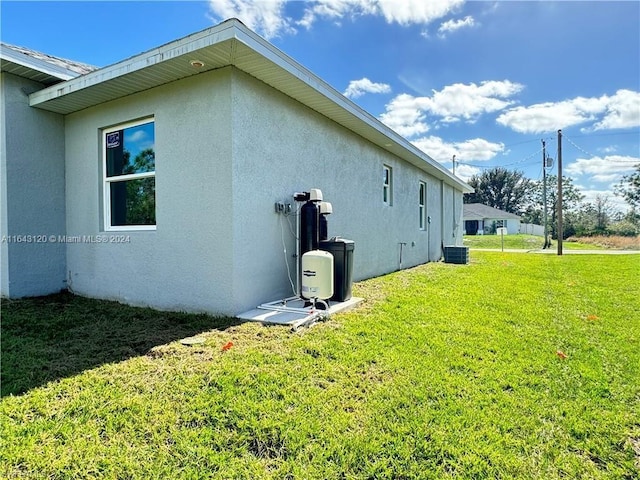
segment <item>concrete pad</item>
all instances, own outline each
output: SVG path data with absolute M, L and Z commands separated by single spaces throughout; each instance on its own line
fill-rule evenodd
M 304 301 L 300 299 L 277 301 L 261 305 L 255 309 L 243 313 L 236 316 L 241 319 L 258 322 L 265 324 L 280 325 L 288 326 L 294 329 L 304 325 L 309 325 L 327 316 L 353 308 L 363 300 L 363 298 L 353 297 L 347 301 L 338 303 L 330 302 L 328 310 L 322 310 L 304 306 Z

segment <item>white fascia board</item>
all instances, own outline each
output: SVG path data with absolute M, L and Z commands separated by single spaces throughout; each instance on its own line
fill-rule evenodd
M 63 67 L 51 63 L 25 54 L 14 50 L 4 45 L 0 45 L 0 57 L 3 59 L 22 66 L 59 79 L 63 81 L 72 79 L 78 76 L 79 74 Z
M 221 24 L 135 56 L 107 67 L 95 71 L 74 79 L 37 92 L 30 95 L 30 106 L 35 107 L 44 102 L 126 75 L 180 56 L 195 52 L 203 48 L 220 43 L 234 37 L 234 26 L 232 22 L 225 22 Z

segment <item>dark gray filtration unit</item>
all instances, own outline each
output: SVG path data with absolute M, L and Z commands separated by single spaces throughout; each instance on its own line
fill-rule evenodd
M 301 207 L 300 242 L 300 256 L 307 252 L 318 249 L 319 239 L 319 207 L 316 201 L 309 200 Z
M 355 243 L 353 240 L 349 240 L 338 237 L 333 237 L 332 239 L 320 242 L 320 249 L 328 252 L 332 254 L 334 259 L 334 294 L 330 300 L 341 302 L 351 299 L 352 295 L 353 269 L 353 258 Z
M 311 189 L 310 192 L 296 193 L 293 198 L 297 201 L 305 202 L 300 209 L 299 254 L 301 259 L 308 252 L 319 250 L 330 253 L 333 258 L 333 273 L 334 293 L 330 300 L 341 302 L 351 299 L 352 294 L 354 241 L 336 237 L 328 239 L 328 223 L 327 216 L 332 213 L 332 207 L 330 203 L 322 201 L 322 192 L 318 189 Z M 298 271 L 301 279 L 303 274 L 301 267 Z

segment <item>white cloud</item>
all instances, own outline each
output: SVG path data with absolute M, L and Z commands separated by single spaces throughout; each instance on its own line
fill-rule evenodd
M 610 205 L 617 210 L 624 212 L 628 210 L 629 206 L 621 197 L 617 196 L 613 193 L 613 188 L 621 179 L 623 175 L 630 173 L 635 170 L 635 165 L 640 164 L 640 158 L 636 157 L 616 155 L 611 155 L 604 157 L 580 158 L 566 167 L 565 171 L 570 174 L 579 178 L 575 184 L 585 196 L 584 202 L 594 203 L 598 195 L 602 197 L 607 197 Z M 602 189 L 603 184 L 607 189 Z
M 513 103 L 509 98 L 523 89 L 522 85 L 505 80 L 506 81 L 485 81 L 479 85 L 473 84 L 456 84 L 444 87 L 441 91 L 434 91 L 431 97 L 424 96 L 416 97 L 406 94 L 397 95 L 385 108 L 386 112 L 379 116 L 383 122 L 400 134 L 408 137 L 427 132 L 429 128 L 425 121 L 427 113 L 439 117 L 439 121 L 449 123 L 465 120 L 471 123 L 477 120 L 480 115 L 501 110 Z
M 609 146 L 597 149 L 603 153 L 607 154 L 614 153 L 618 150 L 618 147 L 614 145 Z
M 450 164 L 454 154 L 457 161 L 467 162 L 476 161 L 486 161 L 492 159 L 498 154 L 504 151 L 505 146 L 501 143 L 495 143 L 479 138 L 472 139 L 461 142 L 454 142 L 450 143 L 446 142 L 441 138 L 436 136 L 418 138 L 411 143 L 426 153 L 432 158 L 445 165 Z
M 311 1 L 305 2 L 308 6 L 304 12 L 303 18 L 297 22 L 297 23 L 309 29 L 318 18 L 323 18 L 338 21 L 346 16 L 352 18 L 360 15 L 369 14 L 373 14 L 377 11 L 374 2 L 359 0 L 322 0 L 318 1 Z
M 593 125 L 593 129 L 598 130 L 616 128 L 627 128 L 640 126 L 640 93 L 627 90 L 619 90 L 612 98 L 606 95 L 590 98 L 578 97 L 573 99 L 556 102 L 549 102 L 531 105 L 527 107 L 519 106 L 502 113 L 497 119 L 498 123 L 508 127 L 517 132 L 536 134 L 550 132 L 575 125 L 596 121 L 602 115 L 602 120 Z
M 378 0 L 379 7 L 388 24 L 395 22 L 401 25 L 418 24 L 426 24 L 443 17 L 457 9 L 464 4 L 464 0 L 433 0 L 429 1 L 423 0 Z
M 125 142 L 129 143 L 140 142 L 144 141 L 148 139 L 148 135 L 147 134 L 144 130 L 139 129 L 137 130 L 133 130 L 135 131 L 131 134 L 125 136 Z
M 338 23 L 344 18 L 353 19 L 365 15 L 383 17 L 387 23 L 396 23 L 402 26 L 417 24 L 428 24 L 458 10 L 466 0 L 315 0 L 305 2 L 306 7 L 301 18 L 296 20 L 285 16 L 284 7 L 288 0 L 209 0 L 210 11 L 217 19 L 238 18 L 250 28 L 270 39 L 284 33 L 296 33 L 295 25 L 310 29 L 318 19 L 328 19 Z
M 443 39 L 447 34 L 452 33 L 462 28 L 467 28 L 472 27 L 476 24 L 474 18 L 470 16 L 467 16 L 463 19 L 455 20 L 451 19 L 441 24 L 438 30 L 438 35 Z
M 583 199 L 583 203 L 590 203 L 595 204 L 599 196 L 602 199 L 606 199 L 608 205 L 615 211 L 625 212 L 629 210 L 629 204 L 624 201 L 621 197 L 614 195 L 613 190 L 591 189 L 575 183 L 576 187 L 584 197 Z
M 465 182 L 468 182 L 472 176 L 477 175 L 481 175 L 482 169 L 472 166 L 464 164 L 459 164 L 456 168 L 455 175 Z
M 233 18 L 237 18 L 241 21 L 249 28 L 263 35 L 268 39 L 278 36 L 282 32 L 286 32 L 291 33 L 295 31 L 291 25 L 291 19 L 284 17 L 284 7 L 287 2 L 286 0 L 262 0 L 258 1 L 246 0 L 209 0 L 209 6 L 212 13 L 218 18 L 222 19 Z
M 453 144 L 458 148 L 457 160 L 462 161 L 486 161 L 492 159 L 498 154 L 504 152 L 506 146 L 502 143 L 495 143 L 479 138 Z
M 303 18 L 297 23 L 309 29 L 318 18 L 325 18 L 338 21 L 344 17 L 352 19 L 362 15 L 372 15 L 384 17 L 387 23 L 397 23 L 403 26 L 414 24 L 427 24 L 457 10 L 464 2 L 464 0 L 440 0 L 436 1 L 414 0 L 318 0 L 306 2 L 308 6 L 305 11 Z
M 423 111 L 427 108 L 423 97 L 414 97 L 408 94 L 400 94 L 393 99 L 386 107 L 386 112 L 380 115 L 380 120 L 402 136 L 409 137 L 428 132 L 430 127 L 425 123 L 426 116 Z
M 377 83 L 372 81 L 365 77 L 359 80 L 352 80 L 343 94 L 349 98 L 357 98 L 367 93 L 390 93 L 391 89 L 390 85 L 383 83 Z
M 450 167 L 453 156 L 457 154 L 457 150 L 453 143 L 447 143 L 442 138 L 435 136 L 430 136 L 428 137 L 423 137 L 416 140 L 412 141 L 413 144 L 432 158 L 437 161 L 445 165 L 449 164 Z
M 614 96 L 610 98 L 607 107 L 607 112 L 603 119 L 594 125 L 594 130 L 599 130 L 621 128 L 630 128 L 640 126 L 640 92 L 635 92 L 628 90 L 618 90 Z
M 497 119 L 497 123 L 508 127 L 517 132 L 524 133 L 533 133 L 535 134 L 549 132 L 586 122 L 595 118 L 593 114 L 580 110 L 573 101 L 565 101 L 556 103 L 549 102 L 532 105 L 528 107 L 519 106 L 511 109 L 501 114 Z
M 444 87 L 441 91 L 434 91 L 429 103 L 429 112 L 442 117 L 443 122 L 455 122 L 461 119 L 473 121 L 480 115 L 501 110 L 514 103 L 507 99 L 524 89 L 522 85 L 505 80 L 506 81 L 485 81 L 478 85 L 474 83 L 464 85 L 459 83 Z
M 580 158 L 568 165 L 565 170 L 568 174 L 578 176 L 586 175 L 592 181 L 602 183 L 610 183 L 620 179 L 623 174 L 633 172 L 634 166 L 640 164 L 640 158 L 636 157 L 616 155 L 610 155 L 604 157 Z

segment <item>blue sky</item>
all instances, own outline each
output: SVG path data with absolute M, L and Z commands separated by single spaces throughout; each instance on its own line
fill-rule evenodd
M 209 1 L 103 2 L 16 2 L 1 2 L 1 41 L 98 66 L 106 66 L 200 30 L 234 16 L 425 151 L 450 169 L 453 154 L 460 163 L 455 172 L 464 178 L 496 165 L 519 170 L 534 180 L 542 178 L 541 139 L 546 139 L 549 156 L 557 158 L 557 129 L 563 129 L 563 170 L 591 201 L 598 195 L 608 195 L 611 204 L 624 205 L 612 192 L 612 187 L 640 161 L 640 2 L 493 2 L 454 0 L 327 0 L 288 2 L 280 0 L 213 0 Z

